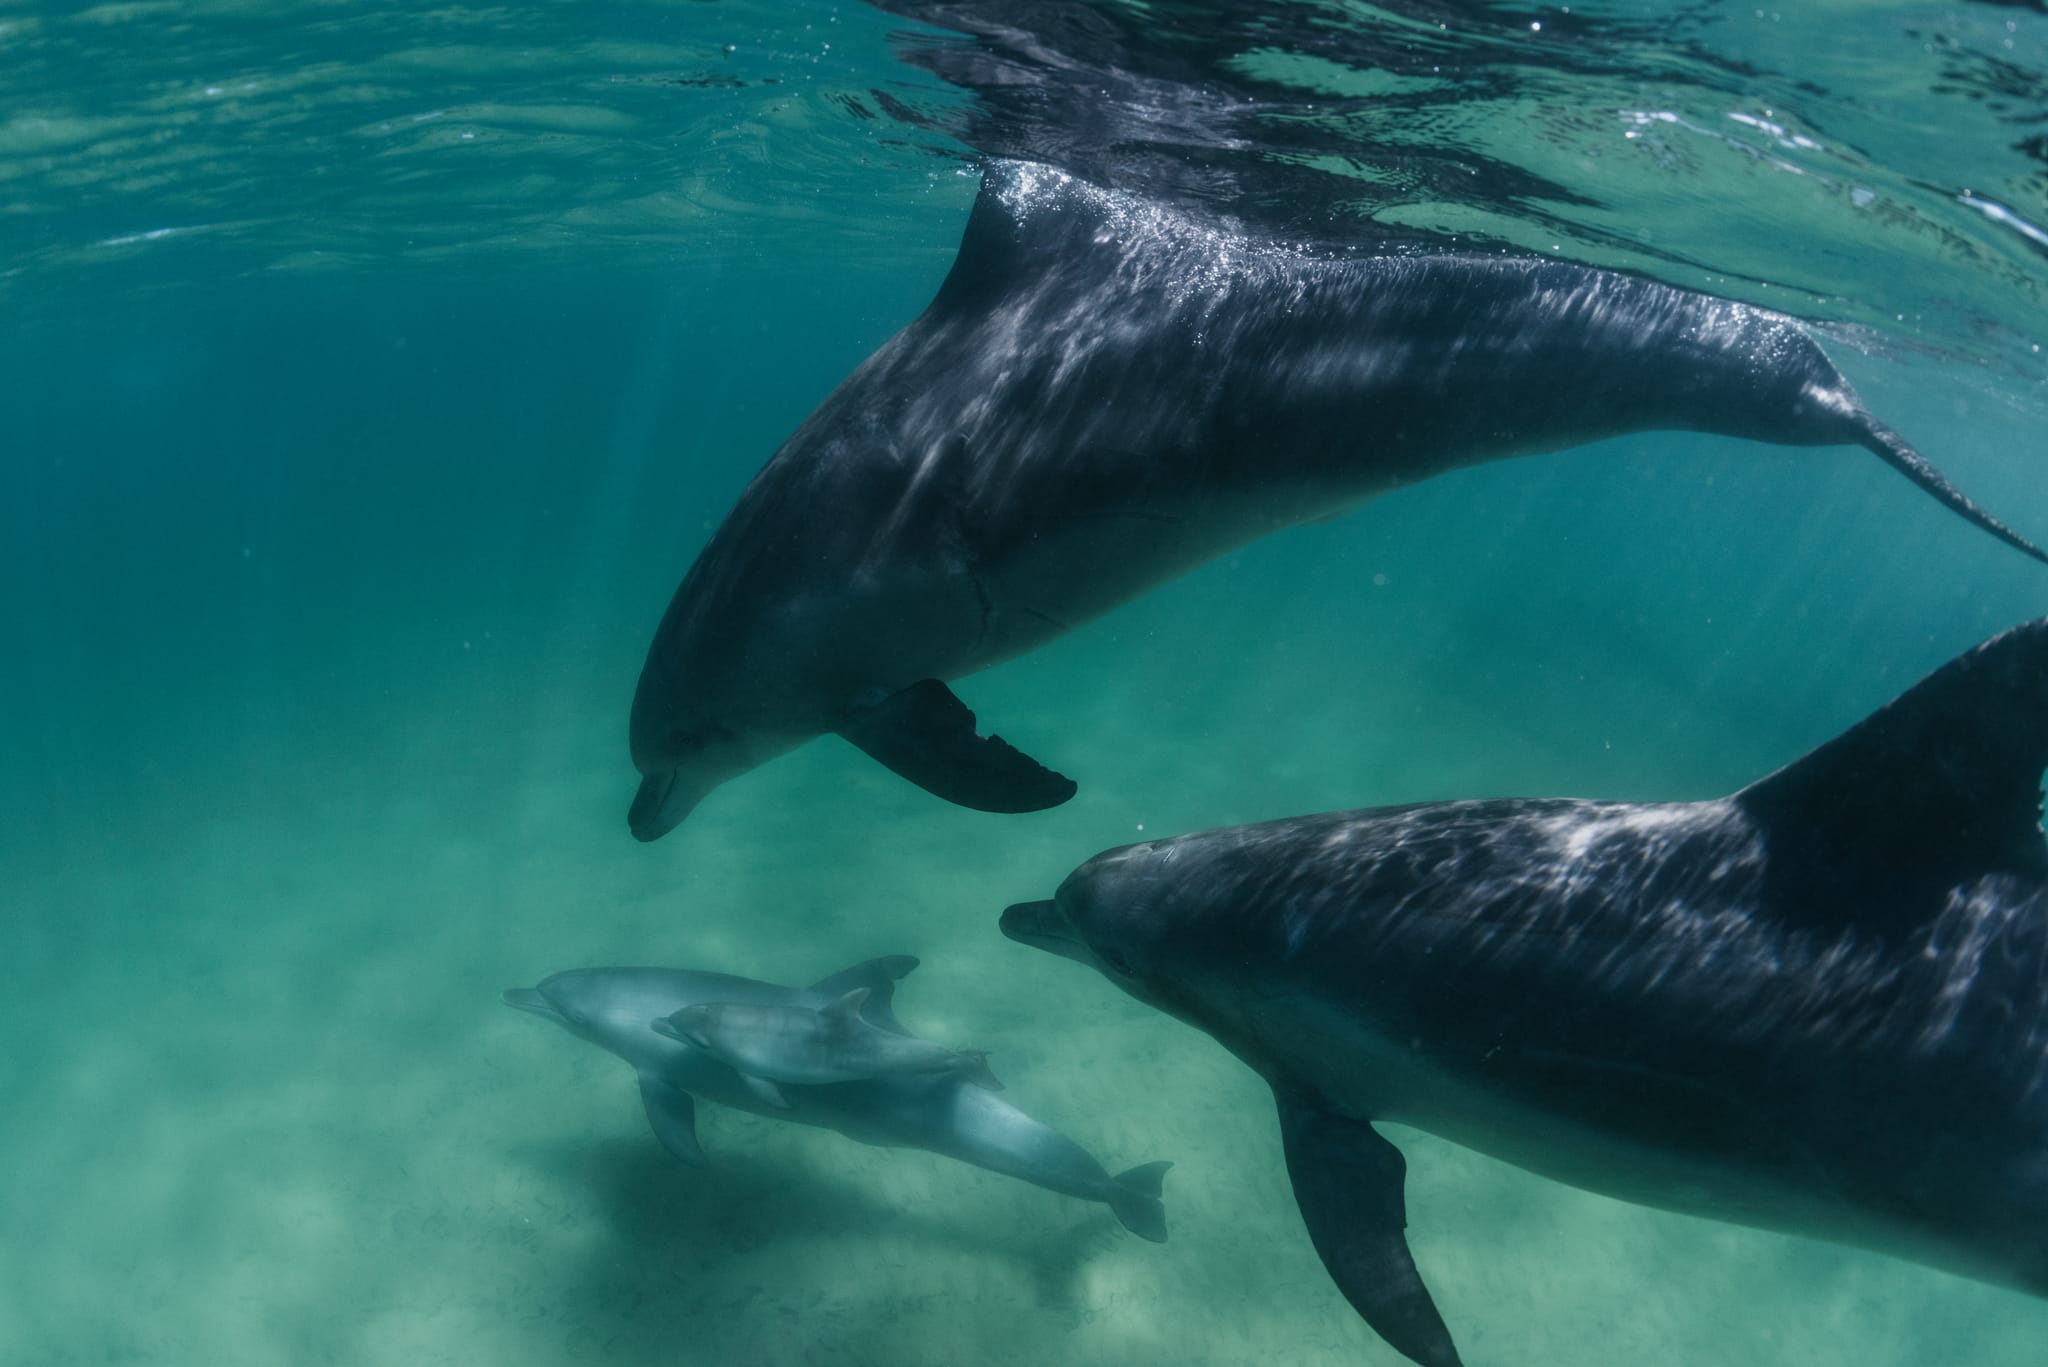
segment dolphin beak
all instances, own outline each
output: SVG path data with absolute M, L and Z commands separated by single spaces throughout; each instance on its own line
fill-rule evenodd
M 687 1043 L 682 1031 L 669 1017 L 657 1017 L 651 1023 L 651 1027 L 654 1032 L 665 1037 Z
M 1046 900 L 1011 905 L 1001 914 L 1000 927 L 1003 934 L 1010 939 L 1095 967 L 1096 957 L 1078 938 L 1054 901 Z
M 560 1023 L 564 1023 L 564 1017 L 536 988 L 510 988 L 501 993 L 505 1005 Z
M 651 842 L 670 832 L 692 811 L 702 795 L 679 782 L 679 769 L 673 768 L 666 771 L 645 776 L 629 809 L 628 821 L 632 834 L 641 842 Z

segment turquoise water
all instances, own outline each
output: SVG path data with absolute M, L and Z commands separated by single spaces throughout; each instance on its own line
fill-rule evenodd
M 1264 1086 L 1204 1037 L 1143 1009 L 1083 970 L 1001 939 L 996 914 L 1126 838 L 1330 808 L 1490 793 L 1685 799 L 1726 791 L 1833 734 L 1946 658 L 2048 603 L 2042 571 L 1948 516 L 1867 455 L 1659 435 L 1455 474 L 1240 551 L 960 690 L 991 725 L 1083 784 L 1067 807 L 1006 819 L 945 807 L 829 738 L 728 785 L 658 845 L 629 839 L 625 710 L 648 637 L 679 576 L 757 465 L 854 364 L 921 308 L 947 266 L 975 184 L 951 135 L 850 116 L 832 97 L 888 83 L 940 111 L 966 99 L 891 55 L 900 20 L 851 6 L 540 6 L 490 10 L 0 5 L 0 310 L 0 719 L 0 1097 L 0 1363 L 1328 1363 L 1394 1360 L 1338 1297 L 1299 1227 Z M 1415 1252 L 1470 1364 L 2036 1364 L 2048 1305 L 1879 1256 L 1618 1205 L 1406 1133 Z M 1792 291 L 1829 319 L 1896 325 L 1831 347 L 1873 408 L 2024 534 L 2048 536 L 2038 459 L 2043 374 L 2027 331 L 2046 266 L 2004 225 L 1915 178 L 1944 157 L 2006 176 L 2001 203 L 2042 192 L 1964 125 L 1946 149 L 1910 133 L 1925 71 L 1821 8 L 1834 94 L 1801 111 L 1808 127 L 1902 128 L 1856 149 L 1873 184 L 1921 206 L 1897 236 L 1700 150 L 1688 153 L 1730 212 L 1687 219 L 1684 255 L 1746 297 Z M 662 962 L 795 982 L 889 951 L 923 958 L 897 1000 L 911 1029 L 991 1052 L 1011 1098 L 1117 1168 L 1168 1157 L 1168 1245 L 1128 1237 L 1104 1210 L 935 1158 L 705 1108 L 706 1172 L 674 1165 L 650 1139 L 624 1065 L 498 1004 L 498 991 L 574 965 Z M 2016 34 L 2022 73 L 2043 50 L 2038 18 L 2018 9 L 1884 7 L 1878 31 Z

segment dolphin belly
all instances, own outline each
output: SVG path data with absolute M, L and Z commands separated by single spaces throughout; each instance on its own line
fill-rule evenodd
M 1535 1174 L 1596 1194 L 1650 1207 L 1781 1232 L 1809 1234 L 1896 1252 L 1904 1236 L 1835 1195 L 1819 1155 L 1790 1135 L 1763 1125 L 1745 1137 L 1745 1154 L 1674 1151 L 1572 1114 L 1569 1107 L 1530 1105 L 1480 1082 L 1431 1069 L 1418 1059 L 1389 1063 L 1383 1056 L 1367 1069 L 1378 1084 L 1400 1076 L 1395 1100 L 1377 1105 L 1354 1093 L 1355 1070 L 1347 1074 L 1340 1055 L 1316 1071 L 1337 1111 L 1358 1118 L 1410 1126 Z M 1727 1100 L 1728 1129 L 1745 1120 L 1738 1102 Z M 1666 1079 L 1666 1085 L 1689 1090 L 1694 1085 L 1682 1079 Z M 1386 1053 L 1414 1052 L 1386 1046 Z
M 1027 536 L 1007 535 L 990 555 L 981 575 L 990 606 L 990 629 L 970 665 L 974 671 L 1021 655 L 1237 548 L 1301 521 L 1338 515 L 1363 503 L 1387 485 L 1368 476 L 1357 487 L 1332 481 L 1227 481 L 1192 473 L 1174 493 L 1155 495 L 1147 507 L 1111 506 L 1066 510 L 1035 525 Z

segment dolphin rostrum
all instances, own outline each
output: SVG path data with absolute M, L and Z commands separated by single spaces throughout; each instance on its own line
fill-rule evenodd
M 948 1073 L 988 1090 L 1003 1090 L 980 1051 L 953 1051 L 935 1043 L 884 1029 L 858 1014 L 872 989 L 859 987 L 821 1008 L 704 1001 L 652 1022 L 655 1032 L 698 1048 L 734 1069 L 753 1091 L 779 1109 L 787 1106 L 776 1083 L 823 1084 L 907 1073 Z
M 2048 621 L 2035 621 L 1974 648 L 1818 750 L 1725 799 L 1664 804 L 1553 800 L 1456 801 L 1318 815 L 1136 844 L 1097 855 L 1065 879 L 1054 900 L 1010 907 L 1005 934 L 1093 966 L 1129 993 L 1209 1033 L 1272 1084 L 1292 1183 L 1309 1235 L 1344 1296 L 1390 1344 L 1425 1367 L 1453 1367 L 1460 1359 L 1406 1247 L 1403 1155 L 1373 1127 L 1382 1121 L 1414 1126 L 1563 1182 L 1639 1203 L 1873 1248 L 2035 1294 L 2048 1296 L 2048 849 L 2039 826 L 2042 770 L 2048 763 Z
M 1075 784 L 990 735 L 945 683 L 1024 652 L 1227 550 L 1285 526 L 1335 516 L 1377 495 L 1464 466 L 1648 430 L 1686 429 L 1790 445 L 1862 444 L 1968 521 L 2039 559 L 2042 553 L 1978 508 L 1902 438 L 1873 417 L 1819 346 L 1792 317 L 1627 275 L 1544 258 L 1470 255 L 1336 256 L 1294 249 L 1025 163 L 990 166 L 950 273 L 928 309 L 851 374 L 759 472 L 678 587 L 649 649 L 631 711 L 631 752 L 643 780 L 628 817 L 635 836 L 650 841 L 673 829 L 710 789 L 822 733 L 837 732 L 900 775 L 955 803 L 996 812 L 1032 811 L 1066 801 Z
M 695 1100 L 700 1098 L 753 1113 L 825 1128 L 874 1145 L 920 1148 L 1081 1199 L 1106 1203 L 1126 1229 L 1156 1243 L 1167 1237 L 1160 1185 L 1170 1162 L 1147 1163 L 1113 1177 L 1076 1142 L 953 1072 L 905 1072 L 822 1085 L 788 1085 L 780 1090 L 781 1105 L 769 1101 L 729 1066 L 694 1045 L 656 1031 L 654 1023 L 701 1002 L 818 1010 L 864 987 L 859 1012 L 873 1027 L 908 1038 L 890 1009 L 895 982 L 918 964 L 910 955 L 866 961 L 800 989 L 716 973 L 652 967 L 579 969 L 556 973 L 536 986 L 505 991 L 505 1004 L 543 1017 L 626 1061 L 637 1073 L 641 1098 L 657 1140 L 675 1157 L 695 1167 L 706 1161 L 695 1134 Z

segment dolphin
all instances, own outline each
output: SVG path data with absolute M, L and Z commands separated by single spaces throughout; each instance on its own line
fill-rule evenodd
M 631 708 L 630 753 L 643 779 L 628 816 L 634 835 L 652 841 L 674 828 L 711 789 L 822 733 L 836 732 L 900 775 L 951 802 L 994 812 L 1034 811 L 1066 801 L 1076 785 L 978 726 L 947 682 L 1023 653 L 1232 548 L 1288 525 L 1334 517 L 1375 496 L 1456 468 L 1652 429 L 1685 429 L 1792 445 L 1862 444 L 1965 519 L 2040 560 L 2043 553 L 1977 507 L 1863 404 L 1817 343 L 1789 316 L 1631 276 L 1549 259 L 1502 255 L 1337 256 L 1292 248 L 1028 163 L 989 166 L 951 271 L 928 309 L 851 373 L 757 474 L 681 582 L 651 642 Z
M 879 1027 L 858 1014 L 872 990 L 860 986 L 822 1008 L 707 1002 L 686 1007 L 651 1023 L 656 1033 L 690 1044 L 733 1068 L 756 1094 L 781 1109 L 788 1106 L 775 1083 L 821 1084 L 908 1073 L 948 1073 L 988 1090 L 1003 1090 L 980 1051 L 957 1051 Z
M 1130 994 L 1210 1034 L 1272 1085 L 1292 1185 L 1311 1239 L 1344 1296 L 1391 1346 L 1425 1367 L 1456 1367 L 1460 1358 L 1406 1247 L 1403 1155 L 1374 1125 L 1408 1124 L 1568 1184 L 1633 1202 L 1871 1248 L 2041 1296 L 2048 1295 L 2048 846 L 2039 827 L 2042 771 L 2048 763 L 2048 619 L 2014 629 L 1957 658 L 1831 742 L 1724 799 L 1663 804 L 1521 799 L 1441 802 L 1301 817 L 1126 846 L 1089 859 L 1047 900 L 1008 908 L 1005 934 L 1092 966 Z
M 505 1004 L 542 1017 L 628 1062 L 637 1074 L 641 1099 L 656 1138 L 671 1155 L 694 1167 L 707 1162 L 695 1133 L 695 1099 L 832 1130 L 868 1144 L 924 1149 L 1080 1199 L 1106 1203 L 1123 1227 L 1152 1242 L 1165 1242 L 1166 1226 L 1160 1190 L 1169 1162 L 1146 1163 L 1113 1177 L 1077 1143 L 986 1090 L 945 1072 L 903 1073 L 823 1085 L 787 1086 L 780 1107 L 760 1096 L 733 1068 L 690 1043 L 656 1032 L 654 1022 L 701 1002 L 721 1002 L 781 1009 L 819 1010 L 859 989 L 867 989 L 858 1011 L 868 1024 L 908 1038 L 892 1013 L 893 984 L 917 965 L 915 957 L 897 955 L 866 961 L 800 989 L 717 973 L 654 967 L 576 969 L 553 974 L 536 987 L 508 989 Z

